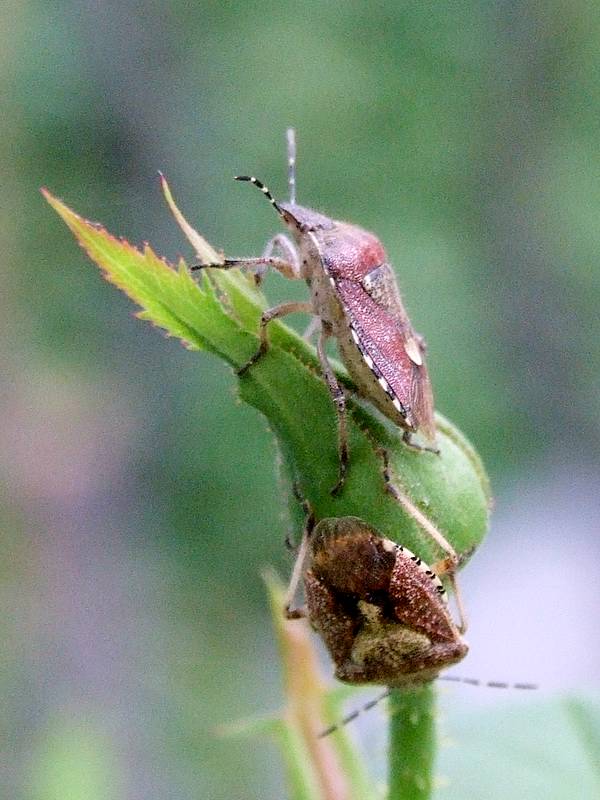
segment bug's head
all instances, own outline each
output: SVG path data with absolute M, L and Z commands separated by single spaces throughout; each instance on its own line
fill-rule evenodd
M 332 228 L 335 224 L 333 220 L 322 214 L 313 210 L 295 204 L 285 203 L 279 206 L 281 215 L 284 222 L 293 233 L 304 233 L 308 231 L 323 230 Z
M 250 182 L 257 186 L 273 206 L 286 226 L 297 239 L 303 234 L 309 231 L 331 229 L 335 225 L 334 221 L 324 215 L 312 210 L 301 206 L 296 203 L 296 151 L 295 132 L 292 127 L 286 130 L 287 146 L 289 202 L 280 203 L 275 200 L 266 185 L 253 176 L 236 176 L 236 180 Z

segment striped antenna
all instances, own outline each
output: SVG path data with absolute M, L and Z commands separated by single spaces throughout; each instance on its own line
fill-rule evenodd
M 255 185 L 265 196 L 273 206 L 279 215 L 283 218 L 283 212 L 276 200 L 272 196 L 267 186 L 254 176 L 235 176 L 235 181 L 240 181 L 249 182 Z
M 287 142 L 288 170 L 288 184 L 290 200 L 289 201 L 291 205 L 296 205 L 296 147 L 295 130 L 292 128 L 288 128 L 286 132 Z
M 354 720 L 360 715 L 376 706 L 380 702 L 388 697 L 392 690 L 389 688 L 359 708 L 356 709 L 338 722 L 328 727 L 318 734 L 318 738 L 323 738 L 333 733 Z
M 520 682 L 514 683 L 510 683 L 499 681 L 483 681 L 476 679 L 453 675 L 441 675 L 436 679 L 450 682 L 461 683 L 473 686 L 488 688 L 525 690 L 536 690 L 539 688 L 537 684 Z
M 536 684 L 528 683 L 509 683 L 497 681 L 482 681 L 475 679 L 452 675 L 439 675 L 436 680 L 443 680 L 451 682 L 462 683 L 473 686 L 491 688 L 507 689 L 530 690 L 535 690 L 539 688 Z M 353 721 L 361 714 L 371 709 L 383 700 L 390 696 L 392 689 L 387 687 L 382 693 L 349 714 L 338 722 L 330 726 L 319 733 L 318 738 L 323 738 L 329 735 Z

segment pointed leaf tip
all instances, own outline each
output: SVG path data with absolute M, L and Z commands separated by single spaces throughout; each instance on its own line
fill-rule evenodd
M 193 248 L 197 257 L 202 265 L 220 264 L 224 263 L 223 255 L 219 253 L 208 243 L 204 237 L 193 228 L 176 205 L 166 178 L 159 172 L 162 191 L 166 201 L 177 223 Z

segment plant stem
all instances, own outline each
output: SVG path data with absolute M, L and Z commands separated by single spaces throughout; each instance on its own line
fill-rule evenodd
M 392 690 L 390 697 L 390 740 L 389 763 L 389 787 L 388 800 L 427 800 L 431 797 L 433 780 L 432 771 L 435 752 L 435 728 L 434 724 L 435 702 L 435 694 L 432 682 L 421 686 Z

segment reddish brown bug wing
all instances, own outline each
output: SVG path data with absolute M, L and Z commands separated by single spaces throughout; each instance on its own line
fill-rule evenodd
M 432 642 L 451 641 L 457 639 L 457 632 L 449 614 L 446 602 L 442 599 L 443 589 L 438 578 L 422 560 L 404 548 L 398 547 L 397 557 L 390 584 L 389 594 L 397 620 L 413 629 L 425 633 Z
M 405 419 L 408 427 L 421 433 L 432 442 L 435 437 L 435 428 L 432 392 L 426 367 L 416 339 L 409 324 L 403 322 L 400 309 L 395 313 L 379 304 L 358 282 L 338 278 L 336 288 L 363 351 L 368 355 L 373 366 L 367 362 L 378 378 L 382 377 L 387 384 L 392 400 L 397 400 L 401 407 L 400 412 Z
M 327 583 L 314 575 L 312 571 L 308 570 L 305 576 L 305 587 L 307 606 L 311 623 L 321 636 L 337 667 L 346 662 L 350 657 L 354 640 L 359 623 L 356 613 L 351 613 Z

